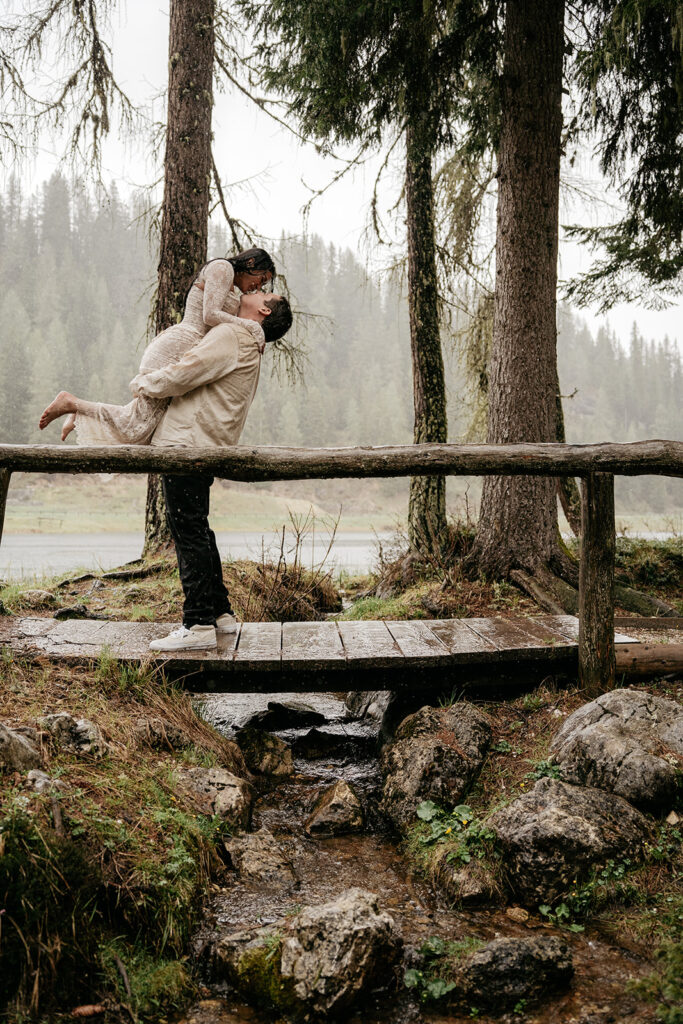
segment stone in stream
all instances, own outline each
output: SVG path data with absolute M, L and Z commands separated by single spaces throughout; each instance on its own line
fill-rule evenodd
M 109 746 L 97 724 L 85 718 L 77 719 L 65 712 L 45 715 L 37 720 L 40 727 L 50 733 L 56 746 L 64 750 L 98 759 L 104 758 L 109 750 Z
M 574 973 L 571 953 L 567 943 L 556 937 L 545 936 L 524 938 L 500 938 L 494 940 L 472 954 L 458 967 L 455 994 L 457 999 L 466 1005 L 512 1011 L 519 1001 L 537 998 L 550 990 L 556 990 L 568 985 Z
M 39 749 L 31 743 L 29 739 L 16 730 L 10 728 L 0 722 L 0 765 L 11 771 L 21 772 L 38 768 L 42 763 L 42 758 Z
M 645 809 L 657 809 L 673 802 L 678 792 L 680 771 L 683 766 L 683 708 L 675 701 L 630 689 L 617 689 L 602 695 L 579 709 L 567 718 L 553 739 L 550 749 L 553 761 L 560 766 L 562 778 L 571 783 L 608 790 Z
M 573 786 L 559 780 L 545 777 L 539 780 L 533 789 L 493 815 L 486 823 L 496 834 L 502 847 L 506 878 L 513 892 L 530 905 L 552 902 L 570 890 L 573 882 L 610 858 L 637 857 L 651 831 L 645 816 L 620 797 L 597 789 Z
M 401 943 L 392 918 L 378 908 L 376 895 L 359 889 L 349 889 L 332 901 L 319 906 L 305 908 L 295 916 L 284 919 L 267 928 L 246 930 L 220 937 L 212 950 L 217 980 L 226 980 L 251 1001 L 295 1016 L 339 1017 L 346 1014 L 363 995 L 379 986 L 391 984 L 401 955 Z
M 382 798 L 382 810 L 398 828 L 415 824 L 417 806 L 427 799 L 450 808 L 461 801 L 478 775 L 490 744 L 491 730 L 488 719 L 471 704 L 456 703 L 447 708 L 424 707 L 404 720 L 397 729 L 393 740 L 382 750 L 381 765 L 385 779 Z
M 284 702 L 276 701 L 269 701 L 267 709 L 257 711 L 238 723 L 237 727 L 241 729 L 252 728 L 274 731 L 279 731 L 294 728 L 304 728 L 322 724 L 326 721 L 324 715 L 303 702 L 293 701 Z
M 363 811 L 359 800 L 350 785 L 343 780 L 339 780 L 323 791 L 317 800 L 305 826 L 306 832 L 313 837 L 322 838 L 353 833 L 361 830 L 363 826 Z
M 252 727 L 248 727 L 238 731 L 236 735 L 236 741 L 242 752 L 246 764 L 250 771 L 275 776 L 290 776 L 294 771 L 291 748 L 285 741 L 267 732 Z
M 239 828 L 245 829 L 249 827 L 253 797 L 253 788 L 249 783 L 225 769 L 195 767 L 184 772 L 181 778 L 197 795 L 203 798 L 208 807 L 209 812 L 219 815 L 222 819 Z
M 263 828 L 256 832 L 229 838 L 224 841 L 224 848 L 229 857 L 232 866 L 243 880 L 247 881 L 267 884 L 269 888 L 286 888 L 296 883 L 296 877 L 292 866 L 283 853 L 272 834 L 267 829 Z

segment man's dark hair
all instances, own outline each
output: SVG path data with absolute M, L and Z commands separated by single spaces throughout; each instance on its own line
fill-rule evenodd
M 292 325 L 293 319 L 291 308 L 287 298 L 281 297 L 269 297 L 264 300 L 264 305 L 271 309 L 271 313 L 263 320 L 262 325 L 266 342 L 274 342 L 283 337 Z
M 235 273 L 242 272 L 250 273 L 265 272 L 269 272 L 275 277 L 275 265 L 269 253 L 262 249 L 254 247 L 227 258 L 232 265 Z

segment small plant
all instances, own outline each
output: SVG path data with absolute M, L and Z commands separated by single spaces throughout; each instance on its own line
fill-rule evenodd
M 428 827 L 418 836 L 418 842 L 423 846 L 430 846 L 435 844 L 454 843 L 456 847 L 447 854 L 446 861 L 458 859 L 463 863 L 469 863 L 473 857 L 483 858 L 487 851 L 487 847 L 495 838 L 495 833 L 476 818 L 474 811 L 467 805 L 459 805 L 449 812 L 442 809 L 432 801 L 424 801 L 418 807 L 416 812 L 418 817 Z
M 458 987 L 449 975 L 453 972 L 455 961 L 481 947 L 482 941 L 471 936 L 457 941 L 446 940 L 438 936 L 433 936 L 424 941 L 418 952 L 423 960 L 422 969 L 412 968 L 405 972 L 404 981 L 407 988 L 415 990 L 422 1002 L 436 1002 L 443 999 Z
M 522 699 L 522 707 L 528 711 L 537 711 L 542 707 L 544 702 L 542 697 L 538 694 L 528 693 Z
M 531 771 L 526 774 L 526 778 L 535 781 L 545 777 L 559 780 L 561 777 L 561 771 L 560 766 L 549 760 L 541 760 L 533 767 Z
M 502 739 L 491 747 L 491 751 L 495 753 L 504 753 L 506 754 L 512 752 L 512 746 L 508 740 Z

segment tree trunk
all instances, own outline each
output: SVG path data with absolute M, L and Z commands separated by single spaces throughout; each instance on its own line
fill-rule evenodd
M 506 8 L 497 220 L 495 309 L 489 382 L 488 442 L 499 443 L 556 440 L 556 296 L 562 81 L 564 0 L 508 0 Z M 513 568 L 533 569 L 549 561 L 557 542 L 556 480 L 519 477 L 488 478 L 484 484 L 476 545 L 473 556 L 481 570 L 491 575 L 506 577 Z
M 184 298 L 197 271 L 206 260 L 211 162 L 211 136 L 214 47 L 214 0 L 172 0 L 170 11 L 168 103 L 159 268 L 155 313 L 155 328 L 158 333 L 182 319 Z M 147 494 L 144 555 L 148 554 L 171 542 L 159 478 L 150 477 Z
M 576 478 L 564 476 L 557 479 L 558 495 L 566 518 L 570 528 L 576 537 L 580 537 L 581 529 L 581 498 Z M 558 377 L 556 385 L 556 442 L 561 443 L 566 443 L 565 423 L 561 391 Z
M 444 369 L 439 326 L 433 199 L 431 131 L 421 123 L 422 113 L 410 115 L 406 131 L 406 195 L 407 215 L 409 308 L 414 400 L 414 443 L 447 442 L 447 425 Z M 412 545 L 420 551 L 437 554 L 444 539 L 446 525 L 445 480 L 443 476 L 411 477 L 409 508 L 409 536 Z

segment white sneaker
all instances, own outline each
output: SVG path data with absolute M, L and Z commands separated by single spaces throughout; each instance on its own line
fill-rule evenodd
M 173 631 L 166 637 L 151 641 L 149 645 L 150 650 L 161 651 L 196 650 L 215 648 L 217 644 L 215 627 L 211 625 L 196 625 L 188 629 L 183 626 Z
M 238 623 L 234 615 L 230 613 L 225 613 L 217 617 L 216 624 L 216 629 L 217 633 L 228 634 L 237 632 Z

